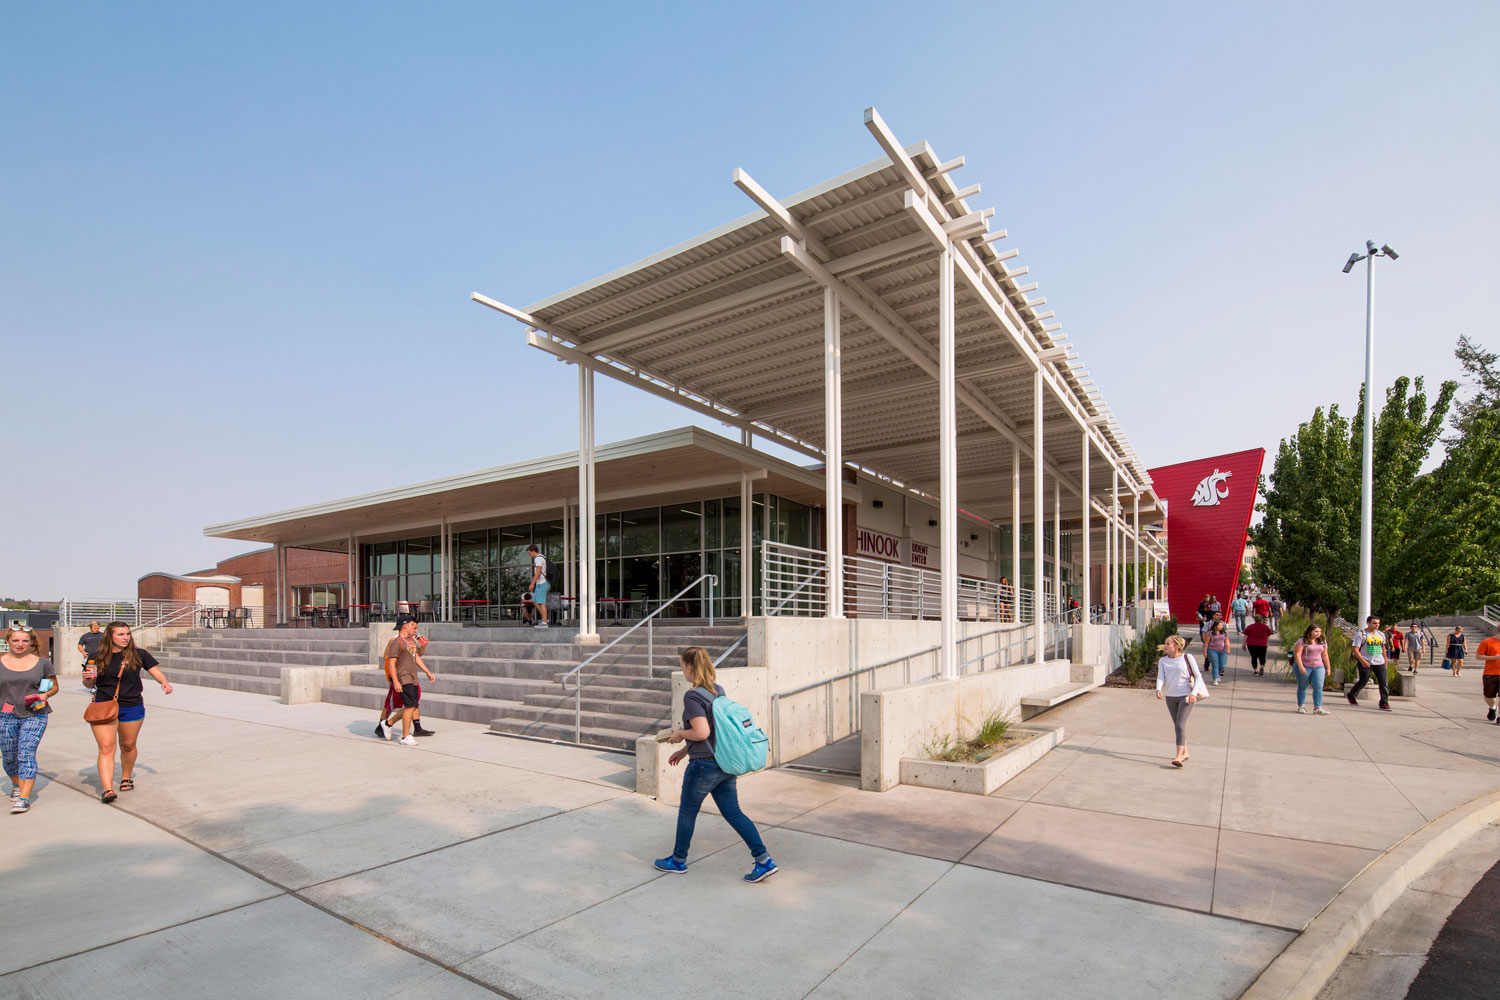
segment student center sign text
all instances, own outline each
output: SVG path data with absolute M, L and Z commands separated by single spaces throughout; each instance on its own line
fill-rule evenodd
M 858 530 L 856 555 L 926 569 L 937 569 L 940 564 L 938 548 L 925 543 L 909 539 L 904 540 L 892 535 L 862 527 Z

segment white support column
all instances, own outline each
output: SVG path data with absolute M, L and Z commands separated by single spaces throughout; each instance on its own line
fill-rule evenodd
M 827 602 L 825 613 L 826 618 L 844 618 L 844 570 L 842 516 L 842 465 L 841 335 L 838 294 L 832 288 L 824 288 L 825 347 L 824 388 L 825 464 L 825 571 Z M 944 315 L 951 315 L 951 290 L 949 294 L 950 310 Z
M 441 518 L 440 522 L 439 549 L 439 560 L 442 568 L 439 577 L 439 586 L 438 603 L 441 608 L 441 621 L 449 621 L 449 607 L 450 603 L 448 594 L 449 558 L 448 528 L 446 518 Z
M 1021 527 L 1021 451 L 1018 444 L 1012 448 L 1011 503 L 1011 523 L 1012 555 L 1010 576 L 1012 589 L 1012 621 L 1016 624 L 1021 624 L 1020 614 L 1019 593 L 1021 585 L 1020 563 L 1021 553 L 1020 543 Z
M 1045 647 L 1045 613 L 1042 584 L 1045 577 L 1042 527 L 1045 520 L 1044 460 L 1043 377 L 1040 368 L 1033 373 L 1033 471 L 1032 475 L 1033 497 L 1033 551 L 1035 590 L 1033 608 L 1033 619 L 1037 663 L 1043 662 Z
M 1144 589 L 1141 582 L 1142 562 L 1142 553 L 1140 541 L 1140 496 L 1137 492 L 1133 497 L 1133 543 L 1134 583 L 1133 590 L 1138 607 L 1142 607 Z
M 1081 598 L 1082 620 L 1086 623 L 1090 620 L 1092 555 L 1091 548 L 1091 508 L 1090 485 L 1090 465 L 1091 443 L 1086 432 L 1082 444 L 1081 495 L 1082 580 L 1081 582 L 1082 594 Z
M 276 606 L 276 620 L 278 625 L 285 623 L 286 593 L 285 550 L 279 542 L 275 550 Z
M 1062 527 L 1061 511 L 1062 499 L 1061 482 L 1054 476 L 1054 509 L 1053 524 L 1054 546 L 1054 599 L 1056 603 L 1054 613 L 1057 620 L 1062 621 L 1066 608 L 1063 592 L 1063 579 L 1061 557 L 1062 547 L 1061 543 Z
M 957 677 L 957 599 L 958 559 L 957 530 L 958 504 L 957 490 L 956 409 L 956 313 L 953 248 L 949 243 L 940 254 L 939 297 L 939 356 L 940 454 L 940 552 L 941 586 L 940 666 L 942 677 Z
M 1119 510 L 1121 510 L 1121 471 L 1115 468 L 1115 483 L 1110 491 L 1110 599 L 1110 621 L 1119 623 L 1119 604 L 1121 604 L 1121 523 L 1119 523 Z
M 580 530 L 579 644 L 598 644 L 595 541 L 595 496 L 594 415 L 593 373 L 590 368 L 579 366 L 579 466 Z
M 569 596 L 575 596 L 574 583 L 573 542 L 573 523 L 570 499 L 565 498 L 562 505 L 563 517 L 563 589 L 565 594 Z
M 346 537 L 346 587 L 344 601 L 346 616 L 351 605 L 357 602 L 354 592 L 355 560 L 356 562 L 354 536 L 351 531 Z

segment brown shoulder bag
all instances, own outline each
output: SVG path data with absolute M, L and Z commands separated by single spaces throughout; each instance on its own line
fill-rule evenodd
M 92 701 L 85 707 L 84 720 L 90 724 L 106 724 L 115 722 L 118 718 L 119 706 L 118 698 L 121 685 L 123 681 L 124 665 L 122 661 L 114 692 L 114 697 L 108 700 L 100 701 Z M 96 672 L 96 685 L 99 679 L 97 675 L 102 671 L 102 667 Z

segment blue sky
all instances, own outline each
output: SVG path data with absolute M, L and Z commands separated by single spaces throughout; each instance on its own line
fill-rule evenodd
M 204 524 L 572 448 L 576 443 L 572 372 L 524 345 L 522 328 L 467 301 L 471 289 L 523 305 L 701 232 L 751 209 L 729 179 L 736 166 L 784 196 L 877 157 L 860 113 L 874 104 L 905 142 L 928 139 L 943 157 L 967 156 L 960 182 L 976 182 L 1082 355 L 1144 461 L 1153 466 L 1257 445 L 1271 449 L 1321 402 L 1354 403 L 1362 368 L 1363 279 L 1338 267 L 1369 236 L 1403 253 L 1377 273 L 1378 376 L 1453 377 L 1452 345 L 1461 332 L 1498 347 L 1494 246 L 1500 226 L 1494 171 L 1500 160 L 1500 8 L 1488 3 L 949 4 L 921 16 L 910 4 L 240 4 L 12 5 L 0 43 L 0 323 L 7 364 L 5 426 L 26 458 L 3 507 L 10 556 L 0 566 L 0 596 L 129 596 L 143 572 L 196 570 L 251 546 L 201 537 Z M 601 439 L 692 423 L 691 414 L 620 387 L 599 386 Z

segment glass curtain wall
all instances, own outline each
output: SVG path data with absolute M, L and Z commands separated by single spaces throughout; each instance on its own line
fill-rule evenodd
M 366 586 L 364 591 L 367 603 L 383 605 L 383 613 L 392 613 L 398 601 L 412 601 L 431 600 L 440 606 L 442 565 L 441 540 L 437 535 L 425 535 L 401 540 L 363 545 Z

